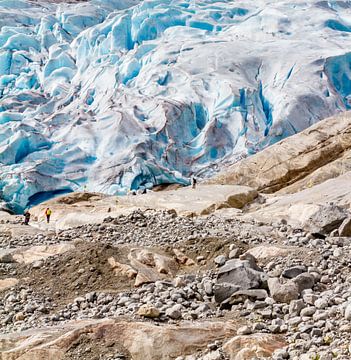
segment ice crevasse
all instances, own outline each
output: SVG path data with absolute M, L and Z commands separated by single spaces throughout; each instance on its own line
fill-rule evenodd
M 200 0 L 96 0 L 68 3 L 58 1 L 0 0 L 0 198 L 2 203 L 16 212 L 58 194 L 85 189 L 113 194 L 123 194 L 129 189 L 137 189 L 163 183 L 188 183 L 190 175 L 209 176 L 225 165 L 249 155 L 326 117 L 351 108 L 351 1 L 253 0 L 242 1 Z

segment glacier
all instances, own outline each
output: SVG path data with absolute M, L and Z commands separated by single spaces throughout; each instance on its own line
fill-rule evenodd
M 189 176 L 208 177 L 224 166 L 256 152 L 273 143 L 298 132 L 322 119 L 351 108 L 351 1 L 283 0 L 228 1 L 218 0 L 118 0 L 58 1 L 0 0 L 0 198 L 4 206 L 17 212 L 56 195 L 79 190 L 99 191 L 109 194 L 125 194 L 129 189 L 150 188 L 156 184 L 172 183 L 189 184 Z

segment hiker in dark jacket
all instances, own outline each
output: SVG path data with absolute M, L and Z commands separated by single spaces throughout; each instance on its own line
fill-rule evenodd
M 24 216 L 25 218 L 24 223 L 25 225 L 29 225 L 30 217 L 31 215 L 28 210 L 26 212 L 25 210 Z

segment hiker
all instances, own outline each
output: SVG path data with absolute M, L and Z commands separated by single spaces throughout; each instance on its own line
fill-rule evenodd
M 193 176 L 191 179 L 192 188 L 195 189 L 196 187 L 197 181 L 195 177 Z
M 47 222 L 48 224 L 50 221 L 50 217 L 52 213 L 51 209 L 49 208 L 48 207 L 45 211 L 45 214 Z
M 26 212 L 25 210 L 24 216 L 25 218 L 24 223 L 25 225 L 29 225 L 30 217 L 31 215 L 28 210 Z

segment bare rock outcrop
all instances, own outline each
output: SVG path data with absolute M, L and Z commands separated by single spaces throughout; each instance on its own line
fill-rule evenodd
M 272 193 L 289 186 L 305 178 L 317 170 L 331 164 L 325 171 L 319 170 L 320 176 L 308 179 L 315 185 L 333 177 L 339 176 L 348 171 L 349 166 L 347 161 L 336 161 L 344 157 L 349 159 L 351 148 L 351 115 L 348 113 L 326 119 L 316 124 L 300 133 L 283 140 L 248 158 L 243 160 L 224 170 L 208 182 L 212 184 L 233 184 L 250 186 L 261 192 Z M 301 190 L 302 185 L 294 190 Z
M 174 358 L 181 355 L 192 354 L 200 348 L 206 347 L 207 344 L 216 340 L 221 340 L 235 335 L 236 328 L 233 322 L 218 322 L 184 323 L 180 325 L 168 325 L 161 327 L 151 323 L 139 322 L 120 322 L 112 320 L 72 322 L 63 327 L 38 330 L 0 337 L 1 360 L 46 360 L 51 359 L 60 360 L 64 359 L 72 344 L 78 345 L 81 338 L 87 337 L 93 341 L 102 337 L 106 343 L 117 343 L 127 351 L 133 360 L 152 360 L 156 359 L 163 360 Z

